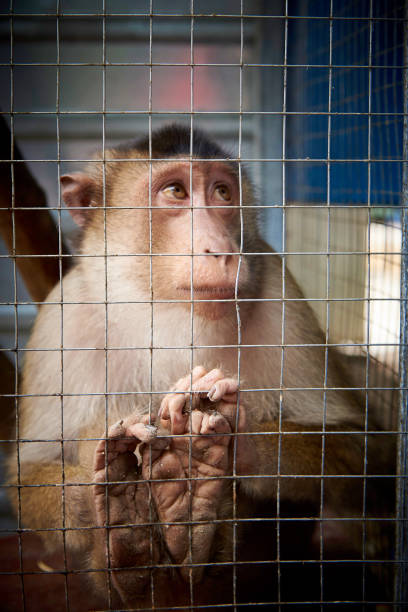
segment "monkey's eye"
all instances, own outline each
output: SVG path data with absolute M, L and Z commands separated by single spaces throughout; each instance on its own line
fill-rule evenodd
M 227 202 L 231 201 L 231 192 L 228 186 L 224 184 L 219 184 L 221 185 L 216 186 L 214 194 L 216 199 Z
M 169 184 L 166 188 L 165 187 L 162 191 L 165 196 L 169 198 L 174 198 L 180 200 L 185 199 L 187 196 L 186 190 L 184 188 L 180 183 Z

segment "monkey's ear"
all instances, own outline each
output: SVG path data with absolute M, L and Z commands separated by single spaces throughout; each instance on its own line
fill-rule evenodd
M 79 226 L 85 225 L 86 219 L 86 212 L 77 207 L 85 207 L 90 206 L 96 191 L 96 185 L 94 180 L 89 175 L 79 172 L 69 175 L 64 175 L 60 177 L 61 187 L 61 195 L 66 205 L 67 205 L 74 220 Z

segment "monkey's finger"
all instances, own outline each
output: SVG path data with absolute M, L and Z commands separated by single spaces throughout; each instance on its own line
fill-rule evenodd
M 133 436 L 138 439 L 138 441 L 146 443 L 150 442 L 156 437 L 157 433 L 157 428 L 153 425 L 140 423 L 132 424 L 126 428 L 125 436 Z
M 238 409 L 237 407 L 236 400 L 233 402 L 228 402 L 225 397 L 217 406 L 218 411 L 227 419 L 231 427 L 232 431 L 236 431 L 241 432 L 246 431 L 246 411 L 245 406 L 241 401 L 239 405 L 238 422 L 237 424 L 237 413 Z
M 171 389 L 173 391 L 177 391 L 186 392 L 191 391 L 192 385 L 198 380 L 204 376 L 207 372 L 203 366 L 196 366 L 191 373 L 180 379 L 176 383 Z M 170 393 L 165 396 L 161 403 L 158 413 L 158 417 L 165 421 L 170 419 L 170 415 L 169 410 L 168 403 L 173 396 L 174 395 Z M 164 426 L 167 427 L 167 425 L 163 423 Z
M 135 423 L 130 420 L 130 423 L 125 420 L 121 420 L 109 428 L 107 439 L 102 439 L 98 444 L 95 451 L 94 466 L 95 471 L 102 470 L 106 464 L 105 457 L 107 452 L 107 462 L 108 464 L 120 454 L 127 452 L 134 452 L 137 445 L 141 442 L 150 442 L 156 435 L 157 431 L 156 427 L 139 422 Z
M 192 438 L 192 449 L 193 457 L 201 463 L 200 473 L 204 475 L 207 471 L 207 466 L 213 466 L 209 473 L 214 476 L 213 468 L 224 470 L 227 450 L 231 437 L 231 429 L 229 423 L 219 412 L 215 411 L 208 412 L 196 411 L 201 412 L 200 419 L 198 414 L 196 421 L 192 418 L 194 429 L 200 428 L 199 435 Z
M 196 393 L 207 395 L 209 390 L 213 387 L 216 382 L 225 378 L 224 373 L 219 369 L 213 369 L 197 380 L 193 385 L 193 391 Z
M 144 424 L 145 425 L 150 425 L 154 424 L 156 419 L 156 415 L 152 413 L 153 414 L 148 414 L 144 415 L 140 418 L 140 422 Z
M 237 393 L 232 393 L 234 394 L 227 394 L 222 397 L 222 401 L 229 404 L 237 404 L 237 401 L 238 397 Z
M 193 410 L 191 414 L 191 433 L 194 434 L 199 434 L 201 431 L 204 414 L 202 411 L 198 410 Z
M 201 434 L 206 435 L 214 433 L 230 433 L 231 429 L 227 419 L 217 411 L 208 412 L 204 412 L 200 410 L 194 410 L 191 415 L 192 431 L 193 434 Z
M 178 391 L 186 391 L 187 398 L 184 399 L 184 403 L 190 402 L 191 409 L 198 409 L 200 397 L 207 394 L 209 389 L 219 380 L 224 379 L 224 373 L 219 369 L 214 369 L 208 372 L 200 365 L 193 369 L 192 373 L 177 382 L 174 389 Z M 167 394 L 162 402 L 158 414 L 161 419 L 166 420 L 170 419 L 170 405 L 180 405 L 181 400 L 174 402 L 174 397 L 184 397 L 177 394 Z M 193 394 L 190 401 L 187 394 L 191 387 Z M 173 429 L 172 424 L 172 432 L 176 433 Z M 183 433 L 183 431 L 178 431 L 178 433 Z M 190 382 L 193 382 L 192 387 Z
M 158 416 L 161 420 L 161 424 L 166 428 L 168 428 L 168 424 L 166 423 L 170 418 L 170 411 L 169 407 L 176 397 L 177 397 L 182 405 L 182 410 L 185 406 L 189 409 L 183 411 L 185 412 L 198 408 L 200 403 L 200 395 L 196 393 L 190 392 L 180 393 L 168 394 L 162 401 L 160 408 L 158 412 Z
M 185 393 L 172 393 L 174 394 L 169 394 L 164 397 L 161 403 L 158 413 L 158 418 L 160 418 L 162 426 L 168 429 L 169 427 L 168 421 L 170 420 L 170 404 L 174 403 L 178 399 L 183 408 L 186 401 L 186 397 Z
M 219 412 L 215 411 L 210 413 L 205 413 L 205 417 L 203 420 L 201 432 L 202 434 L 221 433 L 230 433 L 231 429 L 229 424 L 226 418 L 224 418 Z
M 122 419 L 111 426 L 108 431 L 108 439 L 118 439 L 130 437 L 130 438 L 134 437 L 143 442 L 149 442 L 156 434 L 156 427 L 148 423 L 148 414 L 141 417 L 137 413 L 124 419 Z
M 227 420 L 218 412 L 214 412 L 216 413 L 210 414 L 209 419 L 208 426 L 217 433 L 231 433 L 231 429 L 229 424 Z
M 184 377 L 178 380 L 175 384 L 171 389 L 171 391 L 191 391 L 191 384 L 193 384 L 207 373 L 207 370 L 202 366 L 196 366 L 191 372 Z
M 223 378 L 223 379 L 216 381 L 211 388 L 208 394 L 208 398 L 213 402 L 217 402 L 225 397 L 223 396 L 235 394 L 238 390 L 238 381 L 233 378 Z
M 167 405 L 170 421 L 170 427 L 171 433 L 175 435 L 182 434 L 185 432 L 186 423 L 188 419 L 188 414 L 184 410 L 185 405 L 186 401 L 186 396 L 183 394 L 176 394 L 168 398 Z
M 170 397 L 170 395 L 166 395 L 161 402 L 160 409 L 159 407 L 158 414 L 158 418 L 162 421 L 167 421 L 169 418 L 168 402 Z M 162 425 L 167 426 L 163 424 L 162 422 Z
M 167 416 L 160 419 L 160 426 L 161 430 L 168 432 L 170 431 L 171 424 L 170 420 L 170 416 L 168 412 Z

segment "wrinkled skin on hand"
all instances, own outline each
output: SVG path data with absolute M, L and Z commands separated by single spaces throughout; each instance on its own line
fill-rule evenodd
M 137 420 L 133 416 L 116 424 L 109 429 L 107 440 L 101 440 L 97 446 L 94 459 L 94 482 L 93 493 L 97 524 L 101 526 L 130 525 L 132 527 L 121 527 L 117 529 L 109 529 L 106 535 L 106 549 L 105 554 L 109 559 L 106 566 L 113 568 L 131 567 L 133 570 L 112 572 L 111 579 L 125 604 L 142 596 L 149 578 L 148 570 L 136 569 L 141 566 L 159 562 L 160 551 L 156 538 L 151 538 L 151 528 L 145 524 L 152 522 L 149 486 L 145 483 L 139 482 L 138 461 L 134 452 L 138 444 L 151 441 L 156 436 L 156 429 Z M 111 482 L 116 484 L 103 485 L 103 482 Z M 104 538 L 103 532 L 96 537 Z M 107 451 L 107 457 L 105 466 L 105 455 Z M 151 551 L 150 540 L 153 545 Z
M 164 563 L 182 564 L 178 571 L 183 580 L 199 582 L 206 566 L 194 566 L 190 571 L 189 564 L 204 564 L 209 560 L 217 527 L 213 521 L 221 517 L 228 504 L 230 479 L 224 477 L 232 474 L 233 439 L 232 432 L 245 430 L 245 409 L 241 403 L 237 419 L 237 380 L 226 378 L 220 370 L 205 371 L 203 367 L 196 367 L 191 373 L 177 382 L 170 393 L 163 398 L 156 422 L 158 429 L 148 424 L 148 418 L 132 416 L 116 424 L 109 430 L 107 439 L 98 444 L 95 455 L 94 498 L 98 525 L 132 525 L 109 530 L 109 555 L 111 568 L 135 567 L 135 569 L 112 572 L 112 581 L 125 602 L 130 602 L 143 594 L 150 571 L 139 567 Z M 245 438 L 237 445 L 237 456 L 249 451 Z M 101 482 L 118 482 L 108 485 L 108 494 Z M 140 467 L 135 452 L 137 446 L 141 459 Z M 108 455 L 105 468 L 105 451 Z

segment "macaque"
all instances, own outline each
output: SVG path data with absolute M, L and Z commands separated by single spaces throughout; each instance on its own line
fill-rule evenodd
M 389 517 L 392 510 L 393 437 L 389 434 L 380 435 L 338 355 L 328 347 L 311 310 L 282 260 L 259 236 L 255 195 L 246 172 L 202 132 L 174 125 L 153 132 L 152 137 L 105 151 L 83 171 L 61 177 L 62 198 L 82 231 L 78 260 L 41 306 L 26 353 L 19 407 L 19 474 L 15 456 L 9 461 L 10 481 L 18 485 L 22 525 L 41 531 L 50 548 L 64 541 L 68 570 L 87 570 L 94 588 L 112 599 L 106 605 L 138 609 L 265 603 L 266 610 L 283 601 L 332 601 L 384 598 L 391 578 L 370 561 L 389 558 Z

